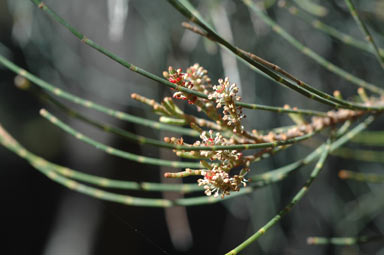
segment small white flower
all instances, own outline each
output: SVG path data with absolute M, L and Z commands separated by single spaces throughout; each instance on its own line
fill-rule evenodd
M 217 168 L 214 170 L 204 171 L 204 178 L 198 180 L 198 185 L 203 186 L 205 190 L 204 192 L 207 196 L 211 196 L 214 192 L 214 197 L 218 197 L 220 195 L 223 199 L 225 195 L 229 195 L 231 191 L 239 191 L 242 186 L 246 187 L 246 180 L 241 176 L 236 175 L 231 178 L 228 173 Z

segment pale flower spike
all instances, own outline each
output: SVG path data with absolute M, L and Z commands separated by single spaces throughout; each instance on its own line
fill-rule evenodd
M 198 64 L 194 64 L 183 73 L 181 69 L 176 69 L 169 67 L 167 72 L 163 72 L 163 76 L 176 85 L 201 92 L 207 95 L 208 99 L 200 98 L 182 91 L 178 91 L 173 94 L 173 98 L 185 100 L 196 106 L 198 111 L 203 110 L 210 119 L 220 127 L 215 131 L 211 130 L 205 131 L 194 122 L 191 127 L 199 131 L 201 140 L 195 141 L 191 146 L 202 146 L 231 145 L 235 144 L 237 140 L 242 138 L 244 128 L 241 124 L 241 120 L 244 116 L 240 107 L 236 106 L 235 102 L 241 99 L 237 96 L 238 90 L 237 84 L 230 84 L 228 78 L 218 80 L 218 85 L 212 86 L 206 70 Z M 232 169 L 238 167 L 243 167 L 241 173 L 247 173 L 249 164 L 240 151 L 234 150 L 204 150 L 192 152 L 187 152 L 180 150 L 175 150 L 178 155 L 188 155 L 191 157 L 207 159 L 215 162 L 208 163 L 204 160 L 201 161 L 205 168 L 202 172 L 204 179 L 198 179 L 199 186 L 204 186 L 206 195 L 214 194 L 215 197 L 229 195 L 231 191 L 239 191 L 241 186 L 245 186 L 245 180 L 243 176 L 236 175 L 232 177 L 228 174 Z M 180 139 L 174 138 L 167 138 L 165 141 L 176 144 L 180 144 Z M 234 134 L 225 138 L 221 132 L 224 131 L 231 132 Z M 181 144 L 186 145 L 183 141 Z
M 202 174 L 205 177 L 202 179 L 198 179 L 198 185 L 204 187 L 205 193 L 208 196 L 215 195 L 213 196 L 218 198 L 219 194 L 222 199 L 226 195 L 230 195 L 230 191 L 239 191 L 242 186 L 246 187 L 246 179 L 242 176 L 237 175 L 230 177 L 228 173 L 224 171 L 220 170 L 211 170 L 209 171 L 203 171 Z

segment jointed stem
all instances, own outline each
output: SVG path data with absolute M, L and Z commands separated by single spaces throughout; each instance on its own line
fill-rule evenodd
M 346 44 L 371 53 L 375 54 L 375 50 L 366 43 L 362 41 L 358 40 L 353 37 L 338 30 L 324 23 L 320 19 L 315 19 L 309 15 L 294 6 L 288 1 L 282 6 L 287 8 L 291 14 L 297 16 L 313 27 L 337 39 Z M 380 56 L 384 56 L 384 49 L 379 48 Z
M 261 228 L 254 234 L 241 244 L 234 249 L 227 253 L 227 255 L 233 255 L 237 254 L 242 250 L 258 239 L 260 237 L 273 226 L 293 208 L 304 196 L 307 193 L 308 189 L 319 174 L 322 168 L 326 158 L 330 149 L 330 140 L 327 145 L 323 150 L 319 160 L 316 165 L 309 178 L 304 185 L 299 191 L 293 198 L 290 203 L 266 224 Z
M 123 181 L 118 181 L 86 174 L 54 164 L 39 157 L 31 153 L 23 147 L 3 129 L 0 124 L 0 144 L 19 155 L 22 158 L 26 159 L 35 168 L 46 175 L 50 179 L 78 192 L 86 194 L 99 199 L 111 201 L 127 205 L 163 207 L 175 206 L 176 205 L 189 206 L 206 204 L 219 202 L 223 200 L 250 193 L 256 189 L 275 182 L 281 181 L 300 167 L 309 163 L 319 156 L 320 152 L 324 148 L 323 145 L 303 159 L 283 167 L 260 175 L 252 176 L 251 179 L 254 180 L 249 186 L 223 199 L 216 199 L 213 197 L 199 197 L 179 199 L 175 201 L 160 199 L 144 199 L 107 192 L 84 185 L 67 178 L 68 177 L 103 187 L 126 189 L 138 189 L 150 191 L 165 191 L 163 190 L 187 192 L 195 190 L 188 185 L 173 185 L 171 186 L 162 184 L 148 183 L 139 183 Z M 351 130 L 345 134 L 339 134 L 343 135 L 331 145 L 331 151 L 337 149 L 364 129 L 375 119 L 371 116 Z
M 296 84 L 286 79 L 273 71 L 275 65 L 267 61 L 262 64 L 255 59 L 257 58 L 251 58 L 249 54 L 231 44 L 215 32 L 200 16 L 195 9 L 191 6 L 187 0 L 168 0 L 180 13 L 201 27 L 207 32 L 199 33 L 220 44 L 234 54 L 240 59 L 259 71 L 264 76 L 294 90 L 307 97 L 336 108 L 344 108 L 358 110 L 379 111 L 384 109 L 384 107 L 380 106 L 373 107 L 354 103 L 339 99 L 329 95 L 326 93 L 314 88 L 307 84 L 301 81 Z M 269 17 L 264 14 L 250 1 L 243 0 L 247 5 L 264 18 L 271 24 L 276 25 L 278 32 L 282 32 L 282 28 L 278 27 Z M 380 94 L 384 94 L 384 90 L 375 86 L 369 84 L 363 81 L 358 83 L 359 86 L 368 88 Z M 354 80 L 355 77 L 348 73 L 347 74 L 347 80 Z M 267 62 L 271 65 L 269 67 L 263 66 Z M 309 48 L 304 48 L 304 52 L 309 52 Z M 284 31 L 287 36 L 291 36 L 288 34 Z
M 366 173 L 362 173 L 346 170 L 341 170 L 339 173 L 339 177 L 342 179 L 349 179 L 357 181 L 372 183 L 383 183 L 384 181 L 384 175 L 382 174 Z
M 312 132 L 307 134 L 290 139 L 273 142 L 254 144 L 225 145 L 207 146 L 191 146 L 175 145 L 176 150 L 195 151 L 208 150 L 212 151 L 221 150 L 235 150 L 254 149 L 270 147 L 275 147 L 283 145 L 292 144 L 309 138 L 316 134 L 316 132 Z M 108 153 L 119 156 L 126 157 L 126 158 L 143 163 L 147 163 L 159 165 L 155 162 L 163 161 L 157 159 L 153 161 L 151 160 L 149 161 L 141 159 L 136 159 L 137 155 L 132 158 L 129 156 L 122 156 L 125 154 L 120 151 L 101 144 L 78 132 L 71 128 L 67 125 L 55 117 L 44 109 L 43 108 L 40 112 L 41 115 L 49 120 L 53 124 L 58 126 L 65 131 L 73 135 L 77 138 L 83 141 L 93 145 L 97 148 L 104 150 Z M 190 167 L 195 168 L 200 166 L 199 164 L 195 164 L 184 162 L 172 163 L 163 163 L 168 166 L 174 167 Z M 191 164 L 190 166 L 187 164 Z
M 352 142 L 366 145 L 377 146 L 384 146 L 384 131 L 366 131 L 359 134 L 350 141 Z
M 41 98 L 56 106 L 70 117 L 78 119 L 86 123 L 103 131 L 111 133 L 119 136 L 123 138 L 128 140 L 133 141 L 139 144 L 145 144 L 152 145 L 158 147 L 170 148 L 171 149 L 176 147 L 172 144 L 166 143 L 158 140 L 142 136 L 130 132 L 123 129 L 106 124 L 100 122 L 89 118 L 76 111 L 61 103 L 48 94 L 44 92 L 40 91 L 38 94 Z
M 50 179 L 68 188 L 87 195 L 103 200 L 110 201 L 127 205 L 134 206 L 164 207 L 177 206 L 191 206 L 205 204 L 216 203 L 224 200 L 206 196 L 200 197 L 186 198 L 174 200 L 158 199 L 144 198 L 128 196 L 106 191 L 82 184 L 71 179 L 79 180 L 106 188 L 113 188 L 152 191 L 168 191 L 191 192 L 201 188 L 196 185 L 192 186 L 187 184 L 169 184 L 149 183 L 145 182 L 141 183 L 125 181 L 118 181 L 81 173 L 71 169 L 54 164 L 38 156 L 34 155 L 17 142 L 14 138 L 10 136 L 4 128 L 0 125 L 0 144 L 12 151 L 27 161 L 36 169 L 45 175 Z M 227 199 L 252 192 L 252 188 L 248 187 L 236 193 L 229 197 L 223 199 Z
M 258 70 L 262 75 L 292 89 L 309 98 L 313 99 L 324 104 L 334 107 L 339 107 L 341 105 L 328 100 L 328 98 L 323 97 L 313 93 L 290 81 L 284 78 L 249 56 L 249 54 L 241 50 L 230 43 L 223 38 L 214 31 L 200 16 L 194 8 L 190 5 L 188 1 L 184 0 L 168 0 L 178 11 L 193 22 L 200 26 L 208 33 L 203 35 L 212 40 L 222 45 L 239 58 Z
M 102 150 L 109 154 L 120 157 L 137 162 L 141 163 L 161 166 L 165 166 L 177 168 L 200 168 L 202 167 L 200 163 L 186 162 L 171 161 L 153 158 L 142 156 L 116 149 L 98 142 L 75 130 L 64 123 L 55 117 L 44 109 L 43 108 L 40 112 L 41 115 L 47 119 L 53 124 L 59 127 L 63 130 L 74 136 L 76 138 L 93 146 L 98 149 Z
M 378 241 L 383 241 L 384 237 L 383 235 L 377 235 L 373 236 L 369 236 L 349 237 L 333 237 L 329 238 L 323 237 L 308 237 L 306 242 L 310 245 L 326 245 L 328 244 L 340 246 L 344 246 L 357 245 L 369 242 Z
M 185 92 L 195 96 L 207 99 L 207 95 L 200 92 L 183 87 L 170 82 L 141 68 L 129 63 L 91 40 L 84 35 L 78 31 L 44 3 L 39 0 L 31 0 L 31 1 L 55 20 L 61 24 L 65 27 L 75 36 L 87 45 L 95 49 L 118 63 L 132 71 L 166 86 L 175 89 L 175 90 Z M 278 112 L 285 113 L 294 113 L 292 112 L 300 113 L 300 111 L 296 111 L 291 109 L 285 109 L 280 107 L 266 106 L 255 104 L 250 104 L 242 102 L 235 103 L 245 108 L 257 110 L 262 110 Z M 315 115 L 323 114 L 315 111 L 303 111 L 302 114 Z
M 368 162 L 375 162 L 384 163 L 384 152 L 382 151 L 373 150 L 359 149 L 353 149 L 345 147 L 343 147 L 331 153 L 334 155 L 343 158 L 347 158 L 347 159 L 363 161 Z
M 358 13 L 352 0 L 345 0 L 346 3 L 352 15 L 359 27 L 362 32 L 365 36 L 365 38 L 372 47 L 374 51 L 376 54 L 375 55 L 379 63 L 384 70 L 384 58 L 380 53 L 380 51 L 375 41 L 364 22 L 361 19 Z
M 159 122 L 153 121 L 109 108 L 88 100 L 86 100 L 64 91 L 37 77 L 16 65 L 1 55 L 0 56 L 0 63 L 12 71 L 23 77 L 24 77 L 45 90 L 48 91 L 56 96 L 60 97 L 72 102 L 97 111 L 102 112 L 115 118 L 130 122 L 160 130 L 165 130 L 191 136 L 198 136 L 199 134 L 194 130 L 164 124 Z
M 304 54 L 311 58 L 321 65 L 343 78 L 360 87 L 363 87 L 371 91 L 382 95 L 384 94 L 384 90 L 374 85 L 354 76 L 341 68 L 331 63 L 316 53 L 312 50 L 306 47 L 287 32 L 258 8 L 252 1 L 248 0 L 243 0 L 244 3 L 257 15 L 278 34 L 287 41 L 293 46 L 299 50 Z M 342 104 L 344 100 L 338 101 L 332 101 Z M 310 88 L 304 84 L 306 89 Z M 315 91 L 310 90 L 314 93 Z

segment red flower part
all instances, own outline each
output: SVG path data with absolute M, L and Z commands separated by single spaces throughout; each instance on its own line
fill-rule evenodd
M 225 87 L 223 84 L 219 89 L 215 90 L 219 93 L 222 93 L 224 91 Z
M 211 170 L 209 173 L 208 171 L 205 175 L 205 179 L 212 180 L 212 179 L 214 175 L 214 172 L 213 174 Z
M 205 146 L 209 146 L 214 145 L 214 140 L 215 139 L 211 138 L 206 139 L 208 140 L 205 144 Z

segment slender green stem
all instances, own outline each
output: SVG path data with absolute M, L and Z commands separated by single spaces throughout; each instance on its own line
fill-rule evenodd
M 55 12 L 46 5 L 46 4 L 39 0 L 31 0 L 31 1 L 55 20 L 61 24 L 70 31 L 70 32 L 84 43 L 110 58 L 128 69 L 152 80 L 153 80 L 173 89 L 184 92 L 203 98 L 208 99 L 208 96 L 202 93 L 174 84 L 135 65 L 131 64 L 102 47 L 88 38 L 73 27 Z M 255 104 L 250 104 L 242 102 L 236 102 L 236 104 L 240 105 L 245 108 L 256 110 L 263 110 L 276 112 L 283 113 L 300 113 L 310 115 L 322 115 L 323 113 L 315 111 L 307 110 L 297 110 L 286 109 L 279 107 L 267 106 Z
M 110 147 L 94 140 L 87 136 L 75 130 L 64 123 L 48 112 L 43 108 L 40 113 L 43 117 L 47 119 L 53 124 L 70 134 L 76 138 L 93 146 L 98 149 L 99 149 L 109 154 L 123 158 L 140 163 L 161 166 L 165 166 L 177 168 L 202 168 L 201 163 L 187 162 L 171 161 L 153 158 L 143 156 L 134 154 Z
M 366 128 L 375 120 L 376 116 L 370 116 L 366 118 L 366 119 L 351 130 L 349 132 L 342 136 L 334 142 L 332 143 L 331 152 L 332 152 L 337 149 L 341 146 L 343 145 L 354 137 L 359 133 Z
M 87 174 L 65 167 L 59 165 L 53 164 L 47 161 L 47 169 L 57 172 L 59 174 L 72 179 L 85 182 L 91 184 L 102 187 L 106 188 L 110 188 L 126 190 L 132 190 L 155 191 L 170 191 L 186 193 L 194 192 L 204 190 L 196 184 L 171 184 L 163 183 L 141 182 L 137 182 L 117 180 L 101 177 L 93 175 Z
M 237 100 L 236 105 L 237 105 L 247 109 L 268 111 L 280 113 L 293 113 L 305 115 L 320 116 L 326 116 L 326 113 L 318 111 L 313 110 L 299 109 L 292 109 L 281 107 L 268 106 L 264 105 L 256 104 L 251 104 L 238 101 Z
M 280 181 L 296 170 L 305 165 L 308 164 L 318 157 L 324 146 L 322 145 L 303 159 L 271 171 L 258 175 L 251 176 L 250 186 L 255 187 L 262 187 L 268 184 Z M 140 187 L 145 190 L 151 190 L 155 191 L 155 189 L 146 188 L 157 184 L 152 183 L 150 185 L 146 183 L 136 184 L 121 182 L 113 182 L 113 180 L 94 176 L 93 180 L 83 177 L 88 175 L 78 176 L 80 181 L 86 181 L 93 184 L 105 187 L 117 188 Z M 343 133 L 339 135 L 342 136 L 331 145 L 331 152 L 337 149 L 358 133 L 365 128 L 374 120 L 370 117 L 345 134 Z M 46 164 L 55 169 L 58 173 L 68 177 L 76 179 L 75 174 L 77 171 L 69 169 L 65 167 L 59 166 L 52 163 Z M 32 154 L 23 148 L 18 147 L 17 153 L 23 158 L 28 159 L 28 155 Z M 0 136 L 6 142 L 5 135 Z M 185 189 L 190 189 L 189 185 L 188 188 L 182 188 Z M 40 161 L 45 159 L 39 158 Z M 32 155 L 29 159 L 33 159 Z M 112 186 L 108 186 L 110 182 Z
M 302 86 L 304 84 L 296 85 L 288 81 L 254 61 L 243 53 L 220 37 L 204 22 L 199 21 L 198 24 L 203 26 L 216 36 L 219 43 L 221 43 L 231 51 L 238 54 L 249 62 L 254 64 L 261 70 L 275 80 L 281 82 L 285 85 L 290 87 L 310 98 L 314 98 L 319 101 L 334 107 L 342 107 L 354 109 L 375 110 L 380 110 L 384 109 L 383 107 L 372 107 L 356 104 L 341 100 L 336 99 L 327 94 L 317 90 L 309 86 Z M 140 68 L 128 63 L 90 40 L 71 26 L 63 19 L 57 15 L 54 11 L 50 9 L 43 3 L 39 0 L 32 0 L 35 4 L 48 13 L 50 16 L 63 25 L 77 37 L 85 43 L 111 58 L 129 69 L 174 89 L 198 96 L 204 98 L 208 97 L 204 94 L 174 84 L 167 81 Z M 190 18 L 196 22 L 198 14 L 189 12 L 185 13 L 185 7 L 176 0 L 168 0 L 181 10 Z M 257 107 L 254 105 L 243 103 L 239 103 L 239 105 L 253 109 L 257 108 L 262 109 L 263 107 Z M 187 1 L 183 1 L 184 3 L 188 3 Z M 283 109 L 281 112 L 285 112 Z
M 62 18 L 58 15 L 45 4 L 39 0 L 30 0 L 35 4 L 41 9 L 45 11 L 49 15 L 58 22 L 64 26 L 73 34 L 79 39 L 86 44 L 112 59 L 122 65 L 137 73 L 174 89 L 198 96 L 198 97 L 207 98 L 207 95 L 174 84 L 142 69 L 129 63 L 115 55 L 111 52 L 103 48 L 94 42 L 87 38 L 68 23 Z M 267 107 L 267 108 L 253 104 L 241 103 L 241 106 L 251 109 L 257 109 L 272 110 L 274 107 Z M 269 72 L 273 76 L 275 80 L 280 80 L 281 77 L 277 76 L 272 72 L 262 66 L 259 68 L 263 68 L 265 72 Z M 337 105 L 328 101 L 327 99 L 319 98 L 317 99 L 327 104 L 336 107 Z M 304 92 L 309 98 L 313 97 L 311 93 Z M 285 112 L 282 108 L 279 112 Z M 316 94 L 314 97 L 317 98 Z
M 374 241 L 382 241 L 384 237 L 382 236 L 384 235 L 377 235 L 373 236 L 369 236 L 351 237 L 333 237 L 329 238 L 323 237 L 308 237 L 306 242 L 310 245 L 326 245 L 328 244 L 340 246 L 345 246 L 356 245 Z
M 366 173 L 362 173 L 346 170 L 341 170 L 339 173 L 339 177 L 343 179 L 351 179 L 357 181 L 373 183 L 383 183 L 384 181 L 384 175 L 382 174 Z
M 120 128 L 116 127 L 96 121 L 89 118 L 76 111 L 61 103 L 48 94 L 40 90 L 37 95 L 41 97 L 44 100 L 56 106 L 70 117 L 78 119 L 86 123 L 103 131 L 111 133 L 119 136 L 123 138 L 128 140 L 133 141 L 139 144 L 146 144 L 155 146 L 159 147 L 170 148 L 175 148 L 175 145 L 167 143 L 154 139 L 138 135 Z
M 21 68 L 0 55 L 0 63 L 14 72 L 24 77 L 45 90 L 50 92 L 57 96 L 65 99 L 72 102 L 97 111 L 102 112 L 113 117 L 126 121 L 149 127 L 160 130 L 165 130 L 191 136 L 198 136 L 199 134 L 197 131 L 189 129 L 168 125 L 158 122 L 149 120 L 119 111 L 100 105 L 91 101 L 83 99 L 72 94 L 66 92 L 54 86 Z
M 236 47 L 217 34 L 201 17 L 197 11 L 192 6 L 188 1 L 184 0 L 168 0 L 169 3 L 183 15 L 207 31 L 207 34 L 198 33 L 203 35 L 212 40 L 218 43 L 227 49 L 233 54 L 241 60 L 245 62 L 249 65 L 253 67 L 252 70 L 257 70 L 264 76 L 276 82 L 294 90 L 307 97 L 315 100 L 322 103 L 334 107 L 338 107 L 342 105 L 333 102 L 323 97 L 313 93 L 302 87 L 289 81 L 266 67 L 263 64 L 270 63 L 267 61 L 262 61 L 263 65 L 250 56 L 248 53 Z M 291 74 L 289 77 L 292 78 Z M 262 59 L 258 57 L 257 59 Z
M 339 133 L 340 137 L 336 141 L 331 144 L 321 146 L 310 154 L 304 159 L 278 169 L 268 172 L 261 176 L 260 175 L 258 180 L 257 177 L 252 177 L 252 180 L 257 184 L 260 180 L 260 183 L 267 182 L 267 183 L 272 182 L 278 181 L 279 179 L 283 179 L 289 174 L 290 174 L 299 167 L 312 161 L 322 152 L 322 156 L 337 149 L 351 139 L 356 135 L 363 130 L 370 124 L 374 121 L 375 117 L 374 116 L 370 116 L 347 133 Z M 287 207 L 285 208 L 262 228 L 239 246 L 234 249 L 226 254 L 237 254 L 251 243 L 256 240 L 278 221 L 287 213 L 294 204 L 292 206 L 292 202 L 301 195 L 303 195 L 306 191 L 307 187 L 305 184 L 301 191 L 295 197 Z M 311 178 L 319 165 L 317 164 L 315 169 L 312 173 Z M 341 131 L 346 132 L 346 130 L 344 129 Z M 312 179 L 310 178 L 306 184 Z M 320 157 L 319 164 L 321 160 Z
M 43 2 L 39 0 L 31 0 L 32 2 L 56 21 L 62 25 L 68 30 L 76 37 L 82 41 L 85 44 L 91 47 L 132 71 L 137 73 L 150 79 L 165 85 L 171 88 L 185 92 L 189 92 L 190 90 L 172 83 L 143 69 L 132 64 L 131 64 L 94 42 L 83 34 L 70 25 L 66 20 L 59 16 L 56 12 L 51 9 Z M 195 94 L 201 97 L 205 97 L 205 95 L 196 91 L 195 90 Z
M 270 147 L 275 147 L 283 145 L 291 144 L 299 142 L 307 139 L 311 137 L 318 132 L 312 132 L 307 134 L 290 139 L 272 142 L 255 144 L 224 145 L 206 146 L 191 146 L 175 145 L 176 150 L 194 151 L 207 150 L 211 151 L 222 150 L 239 150 L 254 149 Z M 99 149 L 105 150 L 108 149 L 107 153 L 116 154 L 121 154 L 120 152 L 116 152 L 115 149 L 109 147 L 101 144 L 82 134 L 74 130 L 51 114 L 44 109 L 39 112 L 43 117 L 47 119 L 53 124 L 59 127 L 65 131 L 73 135 L 77 138 L 92 145 L 93 145 Z M 194 168 L 202 165 L 196 164 L 192 164 Z M 138 161 L 144 163 L 144 161 L 141 161 L 136 158 L 135 161 Z M 155 162 L 161 160 L 155 160 L 154 164 L 156 164 Z M 183 165 L 188 163 L 179 163 Z
M 288 8 L 289 12 L 293 15 L 297 16 L 310 25 L 314 28 L 319 30 L 337 39 L 346 44 L 357 48 L 365 51 L 371 53 L 375 54 L 375 50 L 364 42 L 356 39 L 355 38 L 336 29 L 324 23 L 320 19 L 315 19 L 309 15 L 295 7 L 289 1 L 283 6 Z M 384 49 L 379 48 L 380 56 L 384 56 Z
M 351 142 L 363 144 L 367 145 L 378 146 L 384 146 L 384 131 L 366 131 L 360 133 L 355 137 L 351 140 Z
M 295 3 L 301 7 L 301 8 L 310 13 L 317 16 L 325 16 L 327 13 L 328 12 L 326 8 L 311 1 L 305 0 L 294 0 Z
M 373 150 L 357 149 L 353 149 L 345 147 L 341 148 L 338 149 L 333 152 L 332 151 L 332 155 L 344 158 L 355 160 L 370 162 L 375 162 L 384 163 L 384 152 L 380 151 Z
M 261 228 L 254 234 L 234 249 L 227 253 L 227 255 L 233 255 L 237 254 L 259 238 L 267 231 L 278 222 L 279 222 L 281 218 L 285 216 L 304 196 L 315 179 L 317 178 L 323 167 L 323 165 L 330 149 L 330 141 L 328 141 L 327 147 L 324 147 L 319 160 L 316 165 L 309 178 L 303 186 L 299 191 L 293 198 L 290 203 L 275 216 L 266 224 Z
M 296 161 L 292 163 L 276 169 L 268 171 L 265 173 L 251 176 L 250 179 L 251 180 L 250 185 L 255 187 L 264 186 L 268 184 L 277 182 L 282 180 L 286 178 L 287 176 L 292 174 L 296 171 L 301 167 L 306 165 L 310 163 L 314 160 L 320 155 L 324 148 L 326 144 L 323 144 L 304 158 L 300 160 Z M 336 150 L 347 142 L 372 123 L 375 118 L 371 116 L 365 120 L 357 125 L 349 131 L 342 126 L 337 132 L 337 139 L 331 144 L 330 153 Z
M 371 46 L 376 54 L 375 55 L 381 67 L 384 69 L 384 58 L 380 53 L 379 49 L 375 41 L 364 22 L 361 19 L 352 0 L 345 0 L 351 14 L 358 25 L 360 29 L 365 36 L 365 38 Z
M 360 87 L 363 87 L 371 91 L 382 95 L 384 94 L 384 90 L 374 85 L 354 76 L 348 72 L 333 64 L 328 61 L 316 53 L 312 50 L 305 46 L 288 33 L 280 26 L 260 10 L 252 1 L 248 0 L 243 0 L 244 3 L 257 15 L 278 34 L 305 55 L 311 58 L 318 63 L 330 71 L 333 72 L 343 78 Z M 306 90 L 310 87 L 305 86 Z M 340 100 L 341 102 L 344 100 Z
M 223 199 L 216 199 L 213 197 L 199 197 L 180 199 L 175 201 L 163 200 L 143 200 L 129 196 L 123 196 L 119 194 L 109 193 L 104 193 L 104 191 L 97 189 L 88 189 L 88 186 L 80 185 L 72 180 L 65 177 L 66 176 L 100 186 L 114 188 L 127 188 L 132 186 L 132 189 L 139 188 L 143 190 L 159 191 L 162 190 L 189 192 L 191 186 L 182 186 L 180 191 L 180 186 L 169 186 L 153 183 L 145 183 L 113 182 L 114 180 L 93 176 L 81 175 L 77 175 L 70 169 L 56 165 L 30 153 L 11 137 L 0 125 L 0 144 L 1 144 L 21 157 L 29 161 L 33 167 L 47 175 L 51 179 L 67 187 L 100 199 L 107 200 L 128 205 L 155 206 L 160 206 L 167 207 L 173 205 L 191 206 L 214 203 L 222 201 Z M 237 192 L 225 197 L 224 200 L 245 194 L 251 193 L 256 188 L 262 187 L 268 184 L 282 180 L 299 167 L 312 161 L 320 154 L 320 148 L 313 152 L 304 159 L 291 164 L 263 174 L 251 177 L 252 181 L 249 186 Z M 355 135 L 360 132 L 370 124 L 375 118 L 370 117 L 348 132 L 341 137 L 332 144 L 331 151 L 341 146 Z M 57 176 L 62 178 L 57 180 Z M 85 188 L 88 192 L 83 192 Z
M 174 147 L 178 150 L 192 151 L 195 150 L 209 150 L 213 151 L 220 150 L 235 150 L 254 149 L 270 147 L 276 147 L 284 145 L 296 143 L 307 139 L 311 137 L 318 132 L 312 132 L 312 133 L 285 140 L 278 141 L 266 143 L 252 144 L 230 145 L 225 145 L 219 146 L 221 145 L 211 146 L 187 146 L 177 145 Z M 51 121 L 51 122 L 67 132 L 73 134 L 77 134 L 76 138 L 82 138 L 79 140 L 82 140 L 97 147 L 99 146 L 99 143 L 74 130 L 64 123 L 45 110 L 44 109 L 40 111 L 41 115 Z M 109 151 L 113 151 L 112 155 L 115 153 L 114 149 L 110 147 Z M 372 120 L 375 118 L 371 116 L 367 118 Z M 105 149 L 109 146 L 102 145 L 106 147 L 101 149 Z M 182 164 L 187 164 L 186 162 Z
M 76 180 L 82 181 L 91 184 L 105 188 L 110 188 L 128 190 L 158 191 L 174 191 L 186 193 L 198 191 L 202 191 L 202 188 L 195 184 L 170 184 L 160 183 L 142 182 L 124 181 L 111 179 L 83 173 L 48 161 L 32 153 L 15 141 L 13 142 L 8 142 L 4 135 L 5 133 L 0 125 L 0 143 L 17 154 L 22 158 L 28 161 L 35 166 L 39 166 L 39 169 L 44 168 L 46 172 L 53 171 L 62 176 Z
M 0 125 L 0 144 L 27 161 L 36 169 L 45 175 L 50 179 L 68 188 L 98 199 L 134 206 L 164 207 L 177 206 L 191 206 L 215 203 L 241 195 L 250 193 L 254 190 L 250 187 L 245 188 L 222 199 L 218 198 L 204 196 L 200 197 L 185 198 L 173 200 L 160 199 L 142 198 L 108 192 L 82 184 L 65 176 L 75 178 L 75 171 L 69 169 L 52 163 L 42 158 L 35 155 L 27 150 L 17 142 L 14 138 L 10 136 L 4 128 Z M 78 174 L 76 177 L 80 180 L 102 187 L 151 191 L 170 191 L 191 192 L 201 188 L 196 185 L 192 186 L 184 184 L 183 185 L 171 184 L 149 183 L 145 182 L 141 183 L 118 181 L 107 179 L 81 173 L 81 178 Z
M 262 174 L 256 175 L 250 177 L 251 183 L 249 184 L 253 187 L 254 186 L 258 187 L 260 186 L 264 186 L 269 184 L 278 182 L 284 179 L 288 176 L 293 174 L 294 173 L 302 167 L 309 164 L 310 163 L 319 156 L 321 152 L 324 148 L 325 144 L 323 144 L 304 158 L 284 166 L 273 170 L 268 171 Z
M 40 97 L 55 105 L 71 117 L 73 117 L 83 121 L 89 124 L 106 132 L 110 132 L 126 139 L 134 141 L 140 144 L 148 144 L 160 147 L 163 147 L 175 149 L 180 149 L 180 146 L 168 143 L 163 142 L 153 139 L 137 135 L 119 128 L 115 127 L 92 120 L 61 103 L 48 94 L 42 91 L 38 91 L 40 92 L 36 92 Z M 280 132 L 293 127 L 291 126 L 284 128 L 278 128 L 271 131 Z M 184 149 L 188 149 L 191 147 L 184 147 Z M 184 157 L 186 158 L 190 158 L 194 159 L 194 157 Z M 263 146 L 267 146 L 269 145 L 261 144 Z M 204 149 L 208 149 L 205 146 Z M 267 131 L 270 132 L 271 130 Z
M 277 66 L 264 60 L 260 63 L 250 56 L 254 56 L 234 46 L 220 36 L 204 21 L 196 10 L 191 6 L 187 0 L 168 0 L 180 13 L 207 31 L 207 33 L 198 31 L 197 33 L 201 34 L 218 43 L 229 50 L 233 54 L 237 56 L 242 61 L 247 63 L 254 70 L 258 70 L 264 76 L 298 92 L 306 97 L 311 98 L 319 102 L 338 108 L 358 109 L 362 110 L 379 111 L 384 109 L 384 107 L 379 106 L 379 107 L 363 105 L 350 102 L 330 96 L 328 94 L 316 89 L 305 83 L 295 78 L 291 75 L 287 76 L 292 79 L 298 84 L 293 83 L 272 71 L 270 69 L 276 70 Z M 245 3 L 248 4 L 267 18 L 252 2 L 244 0 Z M 384 94 L 384 90 L 376 87 L 370 87 L 378 93 Z M 269 69 L 263 65 L 268 63 Z M 358 84 L 363 87 L 368 84 Z M 348 77 L 354 79 L 348 73 Z M 262 58 L 256 56 L 258 60 Z

